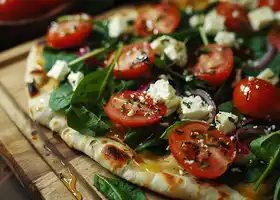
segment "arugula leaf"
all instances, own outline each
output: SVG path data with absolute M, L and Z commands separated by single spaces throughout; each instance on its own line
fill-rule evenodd
M 233 113 L 233 114 L 238 116 L 239 119 L 243 119 L 244 117 L 244 115 L 235 108 L 232 101 L 227 101 L 223 103 L 218 106 L 218 110 L 220 111 Z
M 254 154 L 259 158 L 262 160 L 266 161 L 268 164 L 268 166 L 262 175 L 258 180 L 255 185 L 255 189 L 257 189 L 262 182 L 266 177 L 274 168 L 275 167 L 280 165 L 280 131 L 278 131 L 267 135 L 263 136 L 254 140 L 250 143 L 250 148 L 253 154 Z
M 68 51 L 63 51 L 49 47 L 45 47 L 43 51 L 43 55 L 45 62 L 45 68 L 47 72 L 50 70 L 57 60 L 63 60 L 67 62 L 73 61 L 74 60 L 78 57 L 76 53 Z M 84 72 L 84 71 L 88 70 L 88 66 L 86 65 L 84 61 L 82 61 L 78 63 L 71 66 L 68 67 L 70 67 L 72 71 L 80 71 Z
M 95 174 L 94 179 L 94 184 L 97 189 L 101 192 L 110 200 L 132 200 L 130 199 L 137 200 L 146 200 L 146 198 L 144 194 L 139 188 L 132 184 L 124 180 L 120 180 L 108 178 L 100 175 L 99 174 Z
M 49 104 L 50 108 L 54 111 L 57 111 L 62 110 L 69 106 L 71 101 L 72 95 L 73 94 L 72 87 L 68 84 L 62 84 L 52 92 L 50 97 Z
M 278 200 L 280 197 L 280 176 L 277 181 L 276 186 L 274 191 L 274 195 L 273 200 Z
M 148 141 L 144 143 L 140 143 L 135 150 L 136 152 L 140 152 L 144 150 L 145 149 L 147 149 L 155 147 L 164 146 L 162 145 L 166 146 L 167 145 L 167 141 L 163 139 L 155 138 L 154 139 L 148 140 Z M 166 147 L 165 148 L 166 150 Z M 154 154 L 154 151 L 153 152 Z
M 162 139 L 168 139 L 168 137 L 171 132 L 172 131 L 179 126 L 182 126 L 180 125 L 186 124 L 190 122 L 189 120 L 186 120 L 182 121 L 178 121 L 176 122 L 172 125 L 168 127 L 165 131 L 160 137 Z
M 102 135 L 106 133 L 111 127 L 111 125 L 109 121 L 105 121 L 101 115 L 99 116 L 95 115 L 95 114 L 84 107 L 85 106 L 77 107 L 72 106 L 66 110 L 66 114 L 67 118 L 68 126 L 79 132 L 84 135 L 94 136 L 98 135 Z

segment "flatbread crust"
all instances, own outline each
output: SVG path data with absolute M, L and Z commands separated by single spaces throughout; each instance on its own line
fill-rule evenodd
M 27 60 L 27 67 L 25 79 L 29 83 L 36 79 L 38 92 L 34 94 L 28 92 L 29 104 L 29 109 L 31 118 L 57 132 L 60 136 L 70 147 L 82 152 L 87 155 L 114 174 L 134 184 L 145 187 L 153 191 L 164 195 L 170 197 L 188 200 L 241 200 L 250 199 L 243 196 L 235 190 L 225 185 L 208 183 L 197 179 L 189 174 L 181 174 L 182 170 L 179 165 L 171 156 L 167 157 L 155 158 L 142 155 L 137 155 L 135 151 L 118 139 L 113 137 L 92 137 L 83 135 L 67 126 L 66 117 L 59 113 L 52 111 L 48 105 L 50 94 L 59 84 L 57 81 L 48 78 L 44 69 L 44 61 L 42 55 L 43 49 L 45 45 L 44 41 L 37 44 L 32 48 Z

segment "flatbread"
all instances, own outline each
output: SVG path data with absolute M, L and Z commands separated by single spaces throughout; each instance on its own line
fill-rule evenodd
M 139 155 L 127 145 L 117 138 L 111 137 L 92 137 L 83 135 L 67 126 L 66 117 L 58 113 L 54 112 L 49 108 L 48 104 L 51 92 L 60 84 L 56 81 L 48 78 L 44 69 L 44 62 L 42 54 L 45 43 L 40 41 L 32 49 L 28 57 L 26 75 L 26 82 L 31 82 L 36 79 L 38 91 L 34 93 L 28 92 L 29 102 L 29 109 L 31 118 L 36 121 L 48 127 L 59 134 L 62 139 L 72 148 L 84 153 L 114 174 L 134 184 L 145 187 L 157 193 L 170 197 L 189 200 L 239 200 L 252 199 L 243 196 L 237 191 L 225 185 L 219 184 L 213 184 L 199 180 L 189 174 L 184 173 L 182 169 L 172 156 L 164 157 L 152 157 L 148 155 Z

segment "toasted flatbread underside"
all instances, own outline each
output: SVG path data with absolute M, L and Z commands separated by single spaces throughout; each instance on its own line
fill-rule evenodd
M 48 103 L 52 90 L 58 87 L 59 83 L 52 79 L 47 79 L 44 67 L 44 61 L 42 55 L 42 51 L 45 44 L 41 42 L 35 45 L 30 52 L 27 62 L 26 81 L 29 82 L 37 78 L 38 93 L 31 95 L 29 92 L 29 107 L 30 115 L 33 119 L 46 126 L 58 133 L 63 140 L 72 148 L 79 150 L 87 155 L 114 174 L 130 182 L 147 188 L 155 192 L 171 197 L 188 200 L 239 200 L 248 199 L 235 190 L 225 185 L 208 183 L 197 179 L 189 174 L 185 174 L 181 175 L 182 170 L 179 165 L 172 156 L 156 158 L 138 154 L 119 139 L 111 137 L 92 137 L 83 135 L 67 126 L 67 122 L 65 117 L 59 113 L 54 112 L 49 108 Z

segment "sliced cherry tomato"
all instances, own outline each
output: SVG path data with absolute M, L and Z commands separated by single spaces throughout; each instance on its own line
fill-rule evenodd
M 170 149 L 172 154 L 180 165 L 189 171 L 193 175 L 199 178 L 212 179 L 216 178 L 220 176 L 226 171 L 229 166 L 234 160 L 236 156 L 236 152 L 235 145 L 231 140 L 222 133 L 216 130 L 208 130 L 209 124 L 202 122 L 192 121 L 194 122 L 187 122 L 180 124 L 172 129 L 169 135 L 169 143 Z
M 235 88 L 233 94 L 233 102 L 236 108 L 241 112 L 245 114 L 256 118 L 265 119 L 280 119 L 280 89 L 276 87 L 270 83 L 264 80 L 256 78 L 247 78 L 240 81 L 239 83 Z
M 154 64 L 155 55 L 153 51 L 148 42 L 138 42 L 124 47 L 120 56 L 114 67 L 114 71 L 113 72 L 115 77 L 121 79 L 137 79 L 137 78 L 145 76 L 150 70 L 150 65 Z M 112 54 L 111 54 L 107 62 L 107 65 L 109 65 L 111 61 L 114 57 L 114 53 Z
M 232 50 L 228 47 L 223 46 L 215 44 L 211 44 L 206 46 L 201 47 L 202 49 L 206 49 L 210 51 L 210 53 L 200 55 L 198 59 L 198 61 L 193 70 L 194 75 L 198 76 L 200 78 L 199 79 L 208 81 L 209 83 L 210 84 L 214 86 L 218 86 L 222 84 L 223 82 L 227 80 L 231 73 L 233 66 L 233 54 Z
M 91 34 L 92 30 L 92 24 L 88 22 L 80 21 L 65 21 L 67 22 L 56 23 L 52 23 L 51 27 L 49 29 L 47 34 L 47 38 L 48 44 L 54 48 L 69 48 L 78 46 L 83 44 L 86 38 Z
M 268 6 L 272 8 L 273 9 L 271 10 L 278 11 L 280 10 L 280 1 L 278 0 L 260 0 L 259 3 L 258 7 L 261 7 Z
M 231 3 L 226 1 L 223 1 L 219 3 L 219 4 L 216 8 L 218 14 L 225 16 L 226 19 L 225 24 L 228 29 L 234 31 L 240 31 L 245 29 L 246 31 L 249 24 L 249 19 L 248 21 L 247 11 L 241 6 L 240 5 Z
M 109 118 L 113 121 L 125 127 L 132 127 L 147 126 L 155 123 L 160 121 L 165 114 L 167 109 L 163 102 L 155 102 L 151 97 L 146 94 L 140 92 L 130 91 L 125 91 L 115 95 L 111 97 L 109 101 L 105 107 L 105 111 Z
M 13 20 L 18 20 L 22 19 L 31 18 L 35 17 L 41 14 L 42 14 L 42 9 L 39 8 L 36 3 L 36 0 L 3 0 L 5 1 L 0 1 L 0 20 L 6 21 Z
M 180 22 L 180 17 L 179 12 L 177 8 L 173 6 L 165 4 L 159 4 L 141 13 L 135 21 L 134 26 L 137 34 L 143 37 L 160 34 L 161 33 L 165 33 L 165 34 L 173 32 L 178 26 Z
M 279 52 L 280 50 L 280 23 L 279 23 L 275 25 L 270 31 L 268 35 L 268 40 L 274 47 L 278 49 Z

